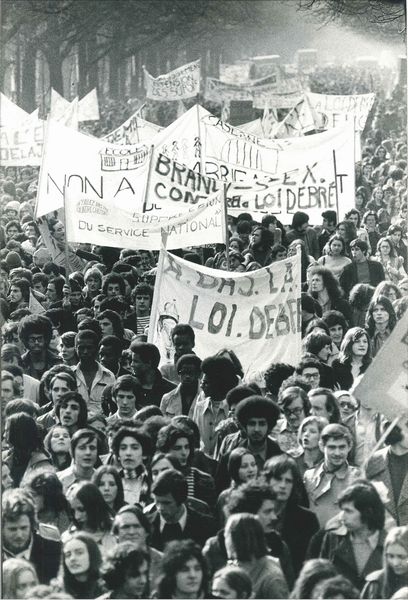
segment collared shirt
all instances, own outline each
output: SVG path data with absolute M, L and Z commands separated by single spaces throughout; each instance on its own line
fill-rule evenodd
M 15 554 L 6 548 L 5 547 L 3 548 L 4 552 L 6 558 L 21 558 L 30 561 L 30 559 L 33 543 L 33 536 L 31 536 L 31 539 L 29 544 L 27 548 L 24 550 L 20 552 Z
M 377 530 L 371 535 L 364 539 L 356 537 L 350 534 L 350 541 L 353 548 L 354 557 L 356 562 L 358 574 L 360 575 L 363 571 L 372 553 L 377 546 L 379 539 L 380 535 L 380 531 Z
M 183 512 L 180 518 L 177 522 L 180 526 L 182 531 L 185 529 L 187 520 L 187 510 L 184 504 L 183 507 Z M 160 514 L 160 532 L 162 532 L 166 524 L 168 524 L 163 518 Z
M 69 466 L 69 467 L 63 470 L 56 473 L 58 477 L 62 484 L 64 493 L 65 495 L 68 490 L 73 484 L 87 479 L 79 477 L 76 471 L 74 463 Z M 96 471 L 93 469 L 92 474 Z M 90 476 L 89 480 L 92 478 Z
M 160 409 L 165 417 L 171 418 L 175 416 L 183 414 L 183 406 L 181 394 L 181 383 L 175 389 L 163 395 L 160 404 Z M 192 418 L 193 416 L 196 403 L 201 399 L 201 393 L 199 385 L 198 390 L 196 395 L 193 400 L 188 413 L 188 416 Z
M 106 368 L 101 363 L 97 362 L 98 367 L 90 389 L 88 389 L 84 375 L 80 368 L 80 363 L 73 367 L 72 369 L 76 377 L 78 389 L 77 391 L 82 395 L 87 404 L 89 416 L 96 414 L 102 414 L 102 396 L 106 386 L 115 384 L 115 378 L 112 372 Z
M 208 397 L 203 400 L 198 401 L 195 406 L 193 413 L 193 419 L 198 425 L 205 452 L 210 456 L 212 456 L 215 448 L 217 437 L 215 430 L 219 423 L 228 416 L 229 408 L 225 399 L 218 405 L 218 409 L 216 410 L 212 401 L 211 398 Z
M 302 448 L 298 441 L 298 431 L 291 431 L 288 426 L 286 418 L 284 418 L 279 427 L 279 421 L 278 424 L 279 430 L 276 436 L 276 440 L 278 443 L 282 451 L 289 454 L 293 457 L 299 456 L 302 452 Z

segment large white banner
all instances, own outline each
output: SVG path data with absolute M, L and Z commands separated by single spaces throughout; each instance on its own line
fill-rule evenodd
M 53 88 L 51 88 L 50 111 L 50 115 L 54 120 L 58 120 L 64 115 L 71 105 L 70 101 L 67 100 L 62 96 Z
M 316 111 L 322 122 L 322 126 L 327 129 L 335 127 L 340 125 L 347 121 L 355 122 L 356 131 L 363 131 L 365 126 L 368 115 L 373 105 L 375 97 L 374 93 L 354 95 L 331 95 L 311 93 L 306 94 L 312 108 Z
M 301 356 L 300 256 L 295 256 L 250 273 L 224 272 L 197 265 L 174 256 L 162 250 L 159 262 L 151 320 L 149 328 L 149 340 L 160 348 L 162 357 L 172 355 L 171 340 L 171 329 L 178 323 L 188 323 L 195 330 L 195 352 L 203 359 L 223 348 L 231 349 L 236 353 L 243 366 L 245 377 L 261 382 L 263 373 L 272 362 L 285 362 L 296 365 Z
M 163 130 L 163 127 L 142 119 L 139 115 L 139 109 L 121 125 L 113 131 L 101 138 L 110 143 L 119 144 L 136 144 L 145 141 L 151 140 L 158 132 Z
M 45 122 L 36 118 L 32 119 L 28 116 L 27 120 L 13 127 L 0 127 L 0 164 L 3 166 L 10 166 L 21 167 L 29 165 L 32 166 L 40 166 L 44 139 L 44 128 Z
M 65 211 L 67 240 L 72 243 L 90 243 L 103 246 L 138 249 L 159 250 L 162 244 L 162 234 L 168 236 L 166 246 L 170 249 L 192 246 L 198 246 L 210 243 L 225 243 L 226 228 L 223 195 L 219 191 L 196 205 L 184 204 L 168 201 L 162 206 L 151 208 L 147 211 L 123 209 L 108 198 L 97 200 L 67 187 L 65 195 Z
M 7 96 L 0 92 L 0 127 L 16 127 L 28 119 L 30 115 L 11 100 Z
M 97 121 L 100 119 L 99 106 L 97 92 L 96 87 L 80 100 L 78 104 L 79 110 L 79 121 Z
M 200 91 L 200 59 L 182 66 L 166 74 L 161 75 L 156 78 L 149 74 L 144 66 L 144 79 L 147 98 L 162 101 L 183 100 L 198 95 Z
M 220 75 L 220 79 L 223 83 L 234 84 L 238 84 L 248 83 L 251 64 L 248 60 L 247 62 L 242 62 L 231 64 L 221 63 L 219 67 Z

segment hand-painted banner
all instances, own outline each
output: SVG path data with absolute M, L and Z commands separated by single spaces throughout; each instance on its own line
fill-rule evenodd
M 17 127 L 27 119 L 28 119 L 30 115 L 11 100 L 7 96 L 0 92 L 0 126 L 3 127 L 9 127 L 7 128 Z
M 396 417 L 404 415 L 408 418 L 408 389 L 407 385 L 408 377 L 408 311 L 403 316 L 397 323 L 390 336 L 383 345 L 375 359 L 365 372 L 360 381 L 351 392 L 360 402 L 362 407 L 369 408 L 374 412 L 379 412 L 385 415 L 388 419 L 392 420 Z
M 161 247 L 163 234 L 168 236 L 166 244 L 169 249 L 191 246 L 198 246 L 210 243 L 225 243 L 225 211 L 221 192 L 216 193 L 194 206 L 168 201 L 165 206 L 152 208 L 147 212 L 131 210 L 118 207 L 109 198 L 96 200 L 88 196 L 67 187 L 65 195 L 65 208 L 67 240 L 72 243 L 90 243 L 103 246 L 123 248 L 157 250 Z
M 251 65 L 249 61 L 247 62 L 241 62 L 233 64 L 220 64 L 220 79 L 223 83 L 240 85 L 245 84 L 249 82 L 249 76 Z
M 182 66 L 166 74 L 161 75 L 155 78 L 144 68 L 144 78 L 146 93 L 146 97 L 154 100 L 165 101 L 180 100 L 189 98 L 198 95 L 200 91 L 200 59 Z
M 121 125 L 117 129 L 101 138 L 107 142 L 117 144 L 135 144 L 146 141 L 151 140 L 158 132 L 163 130 L 163 127 L 142 119 L 139 115 L 139 109 Z
M 322 126 L 327 129 L 335 127 L 342 124 L 347 121 L 355 121 L 355 125 L 356 131 L 363 131 L 365 126 L 368 115 L 373 105 L 375 98 L 375 93 L 355 95 L 331 95 L 311 93 L 309 92 L 307 96 L 311 106 L 320 117 L 322 121 Z
M 300 256 L 295 256 L 250 273 L 224 272 L 193 264 L 162 250 L 157 274 L 152 314 L 149 329 L 149 340 L 160 348 L 162 357 L 171 354 L 171 330 L 178 322 L 190 324 L 195 332 L 195 350 L 199 356 L 204 357 L 214 354 L 221 348 L 228 348 L 236 353 L 243 366 L 245 378 L 262 382 L 263 373 L 271 363 L 278 361 L 296 365 L 301 355 Z
M 261 79 L 249 81 L 242 85 L 226 83 L 220 80 L 214 78 L 208 77 L 206 79 L 205 98 L 213 102 L 238 101 L 253 101 L 254 107 L 266 108 L 270 107 L 275 108 L 280 107 L 273 102 L 273 98 L 278 95 L 289 94 L 301 94 L 302 88 L 300 81 L 294 78 L 288 78 L 278 77 L 278 72 Z M 291 97 L 289 106 L 291 107 L 297 102 L 293 102 Z M 267 102 L 269 98 L 272 98 L 270 105 Z M 287 104 L 287 98 L 283 104 Z
M 284 119 L 284 120 L 276 125 L 273 131 L 272 137 L 279 138 L 299 137 L 322 128 L 322 124 L 319 121 L 317 114 L 311 106 L 306 95 L 305 98 L 292 109 Z
M 257 92 L 253 99 L 253 107 L 257 109 L 265 109 L 269 108 L 280 109 L 292 109 L 296 104 L 302 100 L 303 92 L 301 89 L 297 89 L 287 92 L 281 92 L 262 90 Z

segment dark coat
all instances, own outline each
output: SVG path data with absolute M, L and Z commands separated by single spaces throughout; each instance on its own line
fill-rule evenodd
M 354 285 L 359 283 L 357 275 L 357 264 L 353 262 L 345 267 L 340 277 L 340 284 L 346 295 L 347 296 Z M 382 265 L 377 261 L 368 259 L 368 264 L 370 283 L 374 288 L 381 282 L 385 280 L 385 274 Z
M 349 579 L 356 588 L 361 591 L 364 586 L 366 576 L 373 571 L 380 569 L 382 565 L 383 548 L 386 534 L 382 529 L 377 545 L 372 552 L 360 576 L 358 572 L 353 549 L 349 534 L 343 535 L 329 531 L 324 537 L 320 557 L 330 560 L 337 569 L 339 573 Z
M 298 575 L 305 559 L 308 546 L 312 537 L 319 529 L 319 522 L 314 512 L 298 505 L 292 503 L 288 503 L 284 512 L 282 528 L 280 530 L 281 535 L 283 540 L 287 545 L 291 554 L 295 575 Z
M 192 470 L 194 482 L 194 496 L 200 500 L 206 503 L 211 507 L 215 507 L 216 497 L 214 478 L 210 475 L 196 468 L 192 467 L 191 472 Z
M 52 578 L 57 577 L 59 569 L 62 545 L 60 541 L 51 540 L 43 537 L 38 533 L 34 531 L 33 538 L 33 543 L 30 556 L 30 562 L 32 562 L 36 570 L 40 584 L 48 584 Z
M 197 543 L 200 547 L 203 547 L 208 537 L 210 537 L 215 534 L 216 529 L 215 520 L 211 517 L 202 514 L 187 506 L 187 518 L 186 525 L 183 532 L 179 537 L 173 539 L 191 539 Z M 151 522 L 150 546 L 162 552 L 164 545 L 160 529 L 160 516 L 157 510 L 149 516 L 150 524 Z

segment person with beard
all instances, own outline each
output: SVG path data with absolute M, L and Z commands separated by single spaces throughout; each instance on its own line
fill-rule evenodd
M 196 498 L 206 503 L 209 507 L 213 508 L 216 500 L 215 487 L 214 480 L 212 476 L 196 468 L 191 466 L 191 464 L 194 454 L 194 440 L 189 430 L 181 425 L 175 425 L 172 423 L 161 428 L 158 434 L 156 448 L 164 454 L 168 453 L 179 461 L 181 467 L 181 471 L 185 477 L 188 485 L 188 495 Z
M 25 373 L 39 380 L 43 374 L 53 366 L 61 362 L 58 356 L 51 351 L 48 347 L 52 337 L 52 322 L 46 317 L 42 315 L 33 314 L 25 317 L 21 320 L 18 326 L 18 335 L 27 350 L 22 356 L 22 367 Z
M 183 414 L 192 417 L 195 406 L 200 397 L 200 392 L 199 381 L 201 374 L 201 359 L 194 354 L 183 354 L 177 361 L 176 366 L 177 372 L 180 382 L 176 388 L 163 396 L 160 405 L 160 409 L 164 416 L 171 418 L 176 415 Z
M 131 343 L 130 350 L 132 354 L 132 373 L 139 381 L 142 387 L 143 401 L 143 406 L 152 405 L 159 406 L 163 395 L 171 391 L 176 387 L 175 384 L 163 377 L 158 368 L 160 361 L 160 350 L 153 344 L 145 342 L 141 342 L 136 339 Z
M 216 488 L 219 493 L 230 485 L 230 478 L 228 474 L 228 462 L 231 451 L 235 448 L 241 446 L 247 448 L 254 454 L 259 471 L 267 459 L 282 453 L 279 444 L 273 439 L 269 435 L 277 423 L 280 413 L 279 406 L 272 400 L 258 395 L 254 395 L 241 400 L 236 407 L 235 414 L 241 431 L 226 437 L 220 449 L 220 457 L 216 475 Z
M 251 242 L 249 246 L 248 251 L 244 253 L 245 262 L 247 266 L 254 261 L 263 267 L 271 264 L 272 260 L 271 248 L 273 244 L 273 234 L 263 227 L 257 227 L 252 231 Z
M 98 351 L 98 337 L 96 333 L 91 330 L 86 329 L 81 331 L 76 335 L 75 342 L 75 348 L 80 362 L 72 369 L 75 375 L 77 380 L 78 391 L 86 401 L 89 412 L 97 414 L 102 413 L 102 393 L 107 385 L 113 385 L 115 382 L 115 378 L 112 372 L 110 371 L 97 361 Z
M 277 519 L 277 495 L 265 484 L 258 480 L 253 480 L 239 486 L 231 491 L 226 507 L 226 517 L 240 513 L 246 513 L 257 516 L 261 524 L 264 533 L 269 555 L 278 559 L 290 589 L 294 582 L 294 574 L 291 556 L 287 545 L 282 539 L 281 535 L 276 531 L 275 526 Z M 203 550 L 212 574 L 227 564 L 228 558 L 225 543 L 225 532 L 222 528 L 215 536 L 208 539 Z
M 183 356 L 187 354 L 195 354 L 193 350 L 195 343 L 195 336 L 194 331 L 190 325 L 177 323 L 171 332 L 171 338 L 174 348 L 174 357 L 173 362 L 166 363 L 160 367 L 160 371 L 165 378 L 174 383 L 177 384 L 181 381 L 180 375 L 177 368 L 177 361 Z

